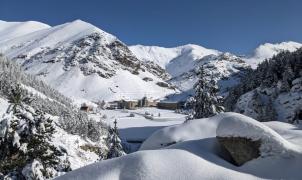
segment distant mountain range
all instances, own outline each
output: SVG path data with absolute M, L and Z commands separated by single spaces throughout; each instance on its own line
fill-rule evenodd
M 198 45 L 190 44 L 173 48 L 137 45 L 129 47 L 114 36 L 90 24 L 79 20 L 52 27 L 42 23 L 33 21 L 27 22 L 10 22 L 0 21 L 0 52 L 22 65 L 26 72 L 36 75 L 56 89 L 71 98 L 80 102 L 85 101 L 128 99 L 136 99 L 146 96 L 156 99 L 161 99 L 168 95 L 178 100 L 192 94 L 192 87 L 196 80 L 196 70 L 199 65 L 206 65 L 208 76 L 214 76 L 218 81 L 222 95 L 228 93 L 228 89 L 238 83 L 244 73 L 251 65 L 254 69 L 259 62 L 274 55 L 283 50 L 293 51 L 299 48 L 302 44 L 291 42 L 285 42 L 278 44 L 265 44 L 258 47 L 251 56 L 239 57 L 233 54 L 205 48 Z

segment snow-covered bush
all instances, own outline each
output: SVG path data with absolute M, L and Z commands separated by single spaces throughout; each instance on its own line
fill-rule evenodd
M 63 112 L 60 117 L 59 122 L 60 127 L 61 127 L 69 133 L 79 135 L 82 137 L 86 137 L 90 139 L 95 142 L 100 140 L 101 136 L 102 136 L 106 133 L 107 129 L 107 125 L 101 121 L 97 122 L 93 119 L 89 119 L 87 114 L 81 111 L 69 110 L 68 108 L 67 111 Z
M 60 116 L 59 124 L 63 129 L 72 134 L 76 134 L 81 136 L 90 138 L 93 140 L 97 140 L 94 134 L 102 134 L 101 130 L 106 131 L 106 126 L 103 128 L 99 128 L 102 126 L 94 127 L 95 123 L 88 118 L 87 114 L 79 110 L 71 103 L 72 101 L 61 94 L 33 76 L 26 74 L 22 71 L 20 67 L 11 61 L 5 58 L 0 56 L 0 96 L 4 97 L 9 98 L 11 92 L 11 85 L 20 84 L 19 89 L 24 93 L 29 94 L 30 92 L 26 87 L 30 87 L 47 97 L 42 97 L 38 95 L 31 93 L 31 99 L 34 99 L 34 101 L 30 102 L 30 106 L 41 111 L 49 114 L 55 116 Z M 24 104 L 29 104 L 28 100 L 23 100 Z
M 53 177 L 58 169 L 57 166 L 60 163 L 58 157 L 61 153 L 49 142 L 55 130 L 52 119 L 42 112 L 34 109 L 27 104 L 30 98 L 22 91 L 19 85 L 16 86 L 12 88 L 9 98 L 10 105 L 4 117 L 1 121 L 0 127 L 1 131 L 0 138 L 0 172 L 5 175 L 17 177 L 18 180 L 23 178 L 30 179 L 40 179 Z
M 16 65 L 12 62 L 0 56 L 0 97 L 9 101 L 10 105 L 4 117 L 0 119 L 0 179 L 6 178 L 19 179 L 41 179 L 41 175 L 45 178 L 57 176 L 63 172 L 70 171 L 72 165 L 70 159 L 74 158 L 72 154 L 74 150 L 65 150 L 70 146 L 69 141 L 59 140 L 58 136 L 63 135 L 67 137 L 75 137 L 79 136 L 81 143 L 86 142 L 98 148 L 100 153 L 92 156 L 100 156 L 100 159 L 106 159 L 110 146 L 105 143 L 105 137 L 111 135 L 106 124 L 102 121 L 97 121 L 88 118 L 87 114 L 76 109 L 68 98 L 62 95 L 34 77 L 23 73 L 20 67 Z M 81 149 L 78 153 L 82 155 L 75 155 L 76 157 L 80 156 L 85 159 L 83 164 L 74 167 L 78 167 L 93 161 L 90 157 L 91 153 Z M 98 158 L 93 159 L 98 161 Z

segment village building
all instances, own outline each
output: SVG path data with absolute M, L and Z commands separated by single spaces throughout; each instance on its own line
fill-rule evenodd
M 132 100 L 121 100 L 119 103 L 119 107 L 122 109 L 131 109 L 129 110 L 136 109 L 138 106 L 138 101 Z
M 146 96 L 142 98 L 143 99 L 138 100 L 138 107 L 157 107 L 157 101 L 150 99 L 149 100 Z
M 80 108 L 81 111 L 89 112 L 93 111 L 93 107 L 88 105 L 85 103 L 83 103 Z
M 109 101 L 106 107 L 108 109 L 128 109 L 132 110 L 137 108 L 146 107 L 158 107 L 164 109 L 176 109 L 180 106 L 179 105 L 177 102 L 173 103 L 161 102 L 161 105 L 157 105 L 160 103 L 158 101 L 151 99 L 146 98 L 148 97 L 143 97 L 142 99 L 136 100 L 122 100 L 110 102 Z

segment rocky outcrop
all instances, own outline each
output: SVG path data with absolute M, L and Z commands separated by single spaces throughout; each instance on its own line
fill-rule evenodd
M 225 113 L 218 126 L 216 130 L 216 137 L 219 143 L 229 154 L 226 159 L 227 161 L 230 156 L 233 161 L 232 163 L 238 166 L 240 166 L 249 161 L 251 161 L 256 158 L 261 158 L 272 157 L 272 156 L 288 158 L 295 156 L 298 153 L 300 153 L 300 148 L 291 143 L 285 139 L 279 134 L 275 131 L 269 127 L 262 123 L 253 119 L 243 115 L 235 113 Z
M 261 143 L 258 139 L 258 141 L 254 141 L 250 139 L 246 138 L 238 137 L 217 137 L 217 139 L 222 146 L 229 154 L 235 165 L 240 166 L 247 162 L 260 156 L 260 150 L 259 150 Z

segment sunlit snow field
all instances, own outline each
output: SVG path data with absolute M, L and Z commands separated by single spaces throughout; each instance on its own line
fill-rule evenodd
M 103 115 L 107 116 L 105 120 L 108 123 L 113 127 L 114 125 L 114 121 L 117 120 L 117 126 L 119 130 L 120 136 L 123 140 L 130 141 L 143 141 L 148 138 L 151 134 L 157 130 L 167 126 L 184 123 L 185 119 L 185 115 L 176 113 L 172 110 L 168 110 L 153 108 L 141 108 L 134 110 L 123 110 L 119 109 L 115 110 L 102 110 L 100 114 L 91 114 L 91 117 L 98 118 L 102 117 Z M 151 115 L 153 114 L 153 118 L 148 120 L 145 116 L 146 111 Z M 135 117 L 130 117 L 131 112 Z

